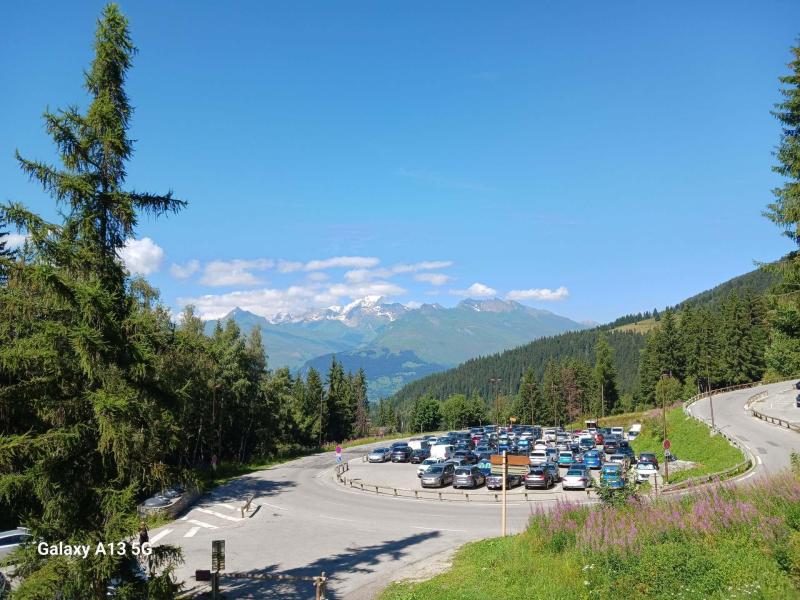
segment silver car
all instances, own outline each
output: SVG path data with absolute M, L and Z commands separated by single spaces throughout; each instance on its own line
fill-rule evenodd
M 455 475 L 453 483 L 453 488 L 475 488 L 485 484 L 486 478 L 484 474 L 475 466 L 461 466 L 455 470 Z
M 27 528 L 20 527 L 16 529 L 2 532 L 0 532 L 0 558 L 3 558 L 21 545 L 32 540 L 32 536 Z
M 386 462 L 391 460 L 392 450 L 391 448 L 378 448 L 373 450 L 369 453 L 367 458 L 368 462 L 373 463 L 381 463 Z
M 452 464 L 443 464 L 432 465 L 424 472 L 421 478 L 421 483 L 422 487 L 443 487 L 453 482 L 455 469 Z
M 562 479 L 562 487 L 564 490 L 571 489 L 578 489 L 585 490 L 592 485 L 592 476 L 584 469 L 569 469 Z

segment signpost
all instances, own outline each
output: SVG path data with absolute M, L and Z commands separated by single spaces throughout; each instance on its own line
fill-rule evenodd
M 506 536 L 507 508 L 507 481 L 509 472 L 515 474 L 524 475 L 528 472 L 529 460 L 528 456 L 508 455 L 507 451 L 503 451 L 502 455 L 494 455 L 490 456 L 490 460 L 492 467 L 492 475 L 502 475 L 502 503 L 501 526 L 501 535 Z
M 216 600 L 219 596 L 219 586 L 220 572 L 225 570 L 225 540 L 213 540 L 212 543 L 212 599 Z

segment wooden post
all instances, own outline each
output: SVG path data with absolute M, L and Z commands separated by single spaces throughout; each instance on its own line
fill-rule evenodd
M 502 505 L 501 528 L 501 535 L 506 536 L 507 506 L 507 486 L 508 464 L 507 451 L 503 451 L 502 480 Z

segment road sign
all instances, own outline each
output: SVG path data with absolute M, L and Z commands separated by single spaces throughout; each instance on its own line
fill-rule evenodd
M 520 465 L 528 466 L 530 462 L 528 456 L 522 455 L 507 455 L 508 466 L 522 466 Z M 490 461 L 492 465 L 498 465 L 502 466 L 503 462 L 503 455 L 490 455 Z
M 520 475 L 522 476 L 527 475 L 529 469 L 529 465 L 508 465 L 508 474 Z M 491 468 L 491 475 L 502 475 L 502 471 L 503 469 L 502 465 L 493 465 Z
M 669 439 L 665 439 L 663 442 L 663 446 L 664 450 L 669 450 L 671 446 L 670 440 Z
M 212 571 L 219 572 L 225 570 L 225 540 L 212 540 Z

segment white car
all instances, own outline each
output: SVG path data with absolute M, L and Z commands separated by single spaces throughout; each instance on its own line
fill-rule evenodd
M 536 450 L 545 450 L 549 447 L 544 439 L 537 439 L 534 443 L 533 449 Z
M 653 482 L 653 477 L 659 473 L 655 466 L 651 463 L 638 463 L 635 470 L 636 472 L 636 483 Z
M 443 460 L 439 458 L 427 458 L 420 463 L 417 469 L 417 474 L 420 478 L 424 472 L 429 466 L 443 462 Z

